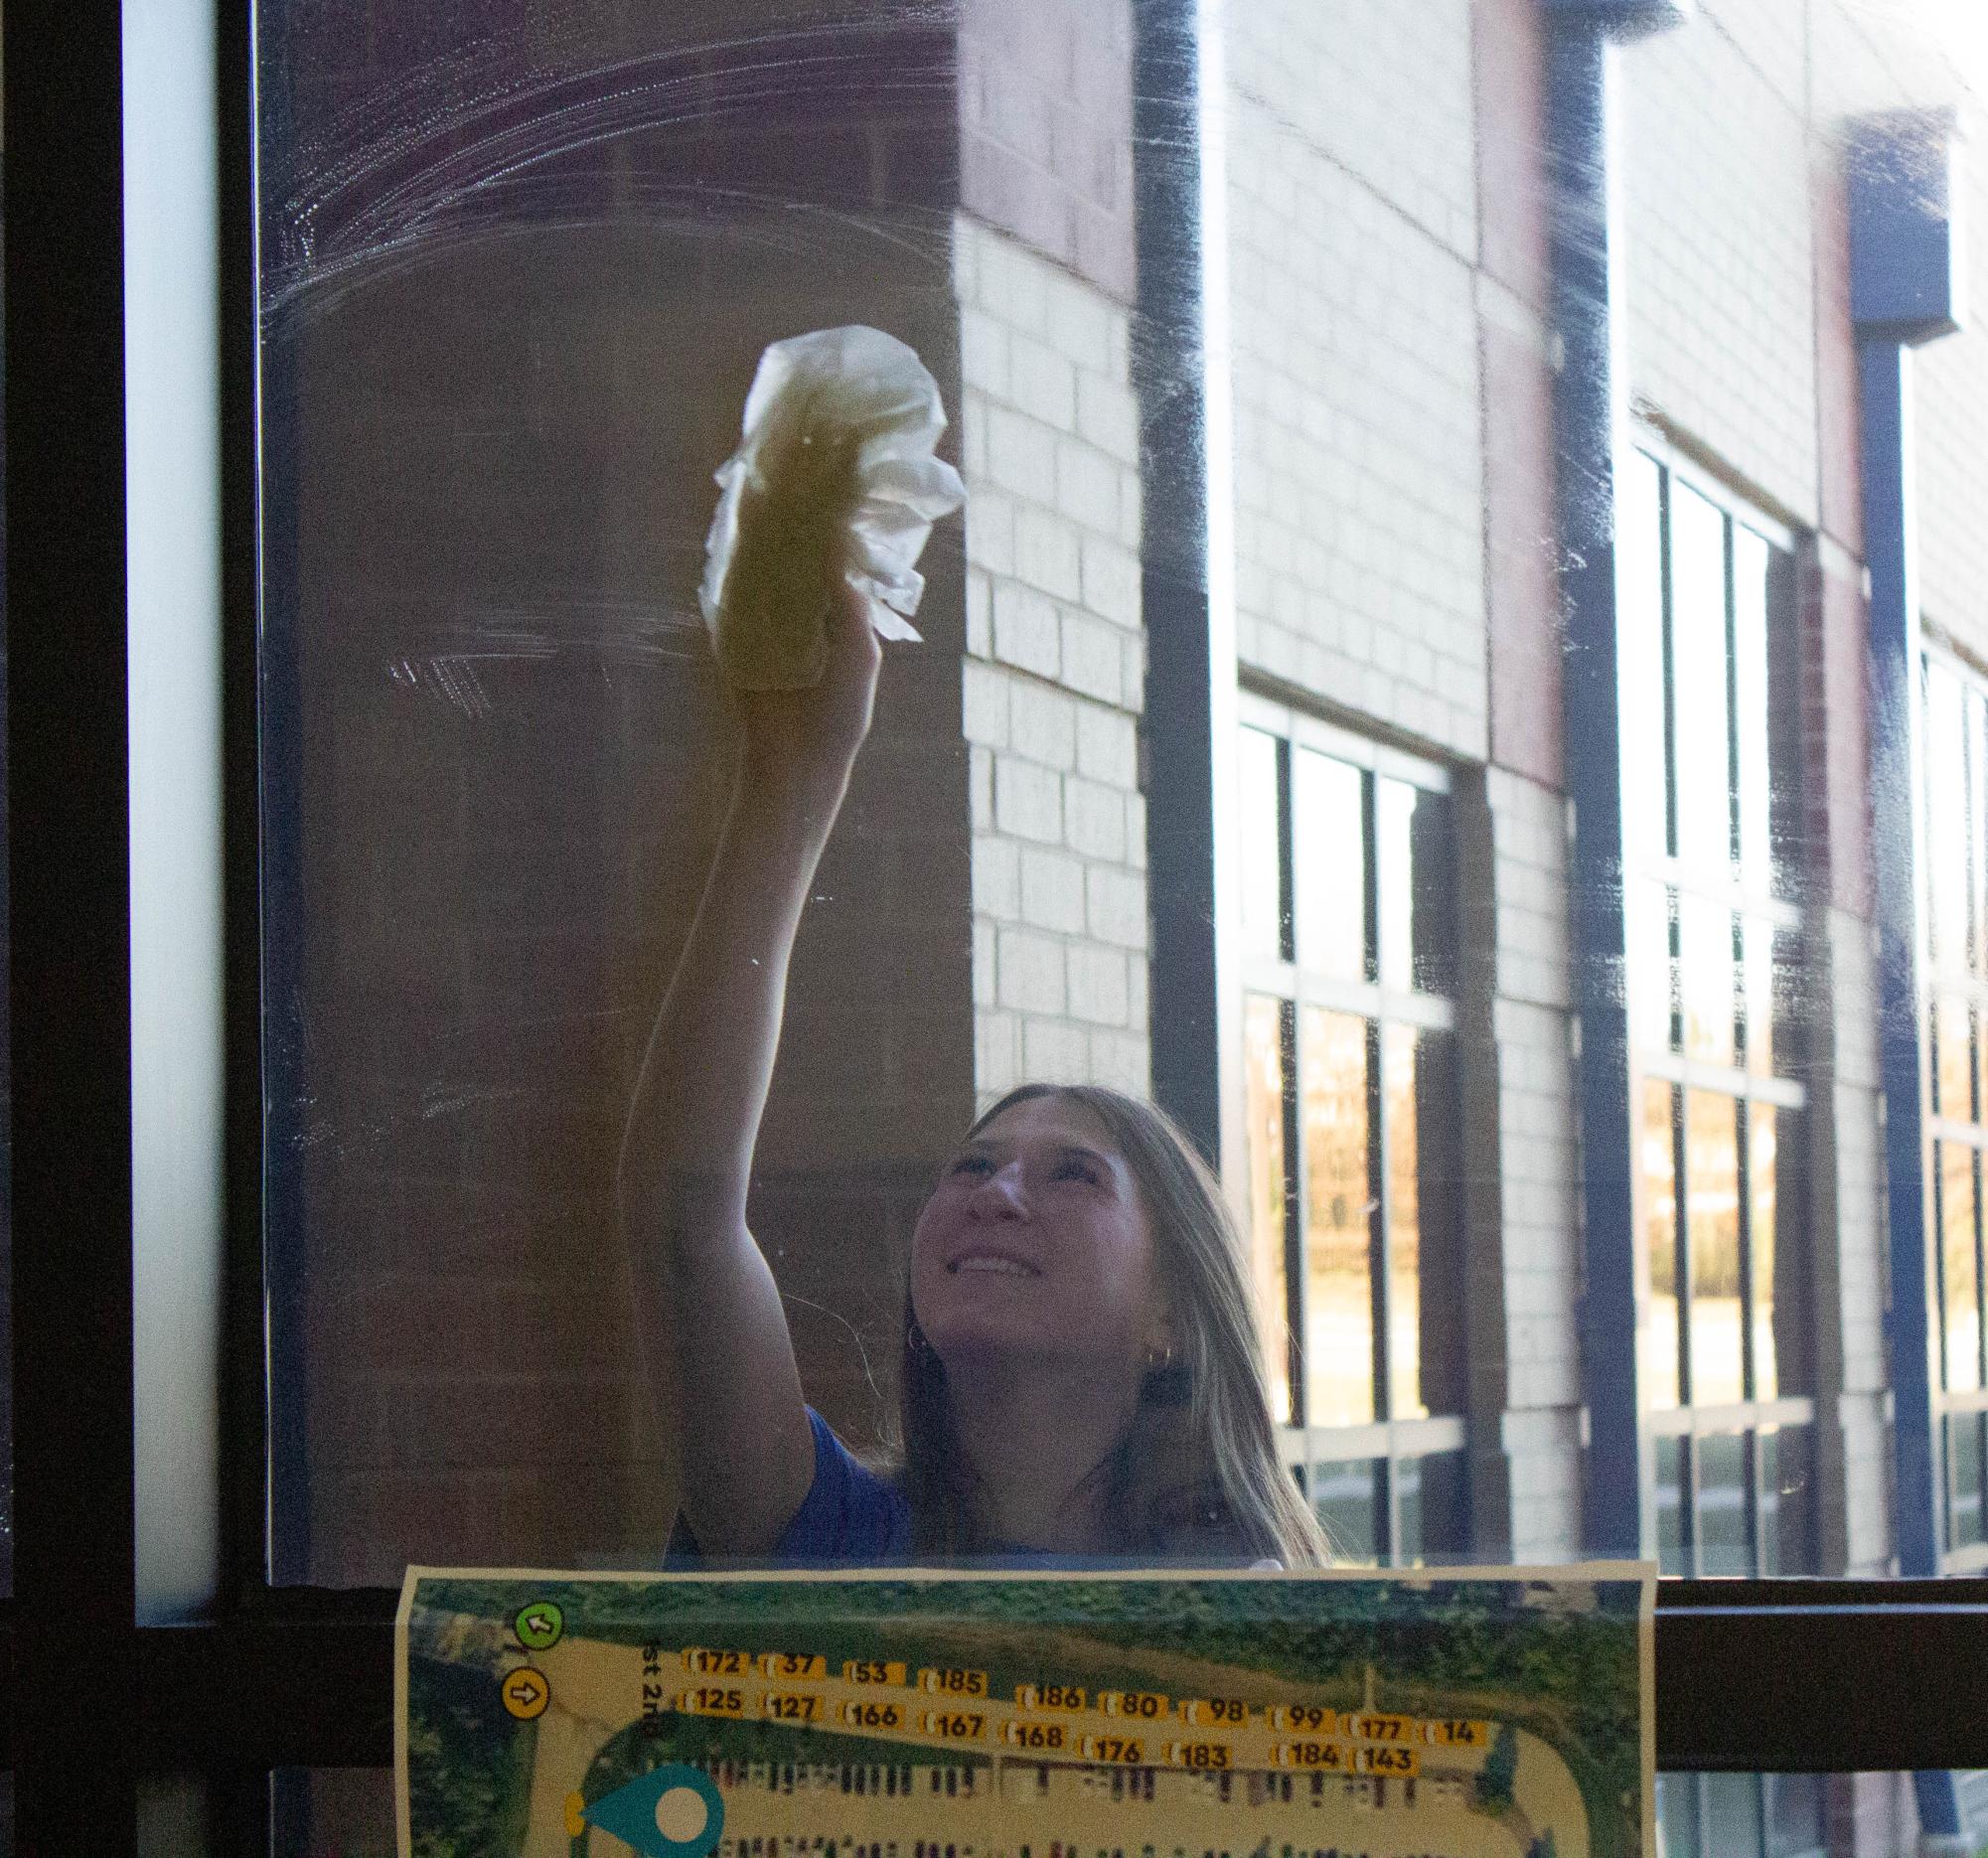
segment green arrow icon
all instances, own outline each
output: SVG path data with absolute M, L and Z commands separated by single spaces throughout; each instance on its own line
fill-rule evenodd
M 563 1615 L 560 1607 L 550 1601 L 529 1604 L 516 1616 L 515 1630 L 521 1643 L 532 1650 L 542 1650 L 554 1644 L 563 1633 Z

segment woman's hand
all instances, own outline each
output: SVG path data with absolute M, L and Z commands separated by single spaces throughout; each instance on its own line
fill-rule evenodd
M 795 691 L 732 691 L 731 697 L 742 725 L 743 747 L 741 778 L 757 786 L 770 783 L 840 797 L 871 724 L 882 650 L 868 614 L 868 598 L 838 576 L 829 598 L 827 665 L 821 682 L 813 688 Z

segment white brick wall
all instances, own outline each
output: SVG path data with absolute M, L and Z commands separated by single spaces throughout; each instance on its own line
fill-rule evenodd
M 1963 158 L 1969 172 L 1963 207 L 1971 320 L 1966 332 L 1925 345 L 1913 360 L 1917 417 L 1916 478 L 1920 500 L 1921 591 L 1924 614 L 1962 645 L 1988 662 L 1988 447 L 1981 436 L 1988 425 L 1988 333 L 1981 320 L 1988 307 L 1988 107 L 1977 105 L 1966 112 Z
M 1236 462 L 1237 625 L 1242 663 L 1472 760 L 1487 754 L 1481 436 L 1477 335 L 1470 264 L 1247 94 L 1233 98 L 1230 219 Z M 1426 103 L 1410 120 L 1418 130 L 1434 121 Z
M 984 1102 L 1022 1080 L 1100 1081 L 1143 1095 L 1149 1089 L 1144 801 L 1137 791 L 1137 718 L 1144 697 L 1137 406 L 1130 385 L 1129 314 L 1109 296 L 964 214 L 955 218 L 955 277 L 963 314 L 962 449 L 968 481 L 968 655 L 962 669 L 964 725 L 977 777 L 973 868 L 978 1090 Z
M 1621 50 L 1628 357 L 1631 391 L 1714 449 L 1727 464 L 1803 522 L 1816 520 L 1818 472 L 1809 135 L 1798 104 L 1776 90 L 1713 18 L 1701 17 L 1682 29 L 1651 37 Z
M 1231 88 L 1254 110 L 1274 117 L 1295 135 L 1389 199 L 1395 209 L 1466 260 L 1476 252 L 1476 189 L 1468 0 L 1253 0 L 1228 10 L 1227 59 Z

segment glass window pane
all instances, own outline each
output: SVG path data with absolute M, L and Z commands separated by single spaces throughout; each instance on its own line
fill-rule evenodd
M 1707 1852 L 1723 1858 L 1750 1858 L 1760 1850 L 1762 1835 L 1762 1777 L 1749 1774 L 1709 1774 L 1704 1777 L 1705 1804 L 1705 1840 Z
M 1675 1167 L 1674 1092 L 1670 1084 L 1652 1081 L 1643 1085 L 1643 1114 L 1640 1140 L 1645 1238 L 1648 1262 L 1649 1323 L 1646 1348 L 1647 1404 L 1654 1409 L 1675 1408 L 1681 1400 L 1680 1363 L 1681 1336 L 1677 1288 L 1678 1254 L 1676 1244 L 1677 1201 Z
M 1698 1527 L 1698 1573 L 1705 1577 L 1747 1576 L 1756 1572 L 1750 1542 L 1746 1437 L 1740 1433 L 1705 1436 L 1695 1441 L 1698 1470 L 1696 1508 Z
M 1417 1031 L 1411 1026 L 1391 1024 L 1382 1029 L 1382 1091 L 1387 1162 L 1387 1222 L 1389 1418 L 1424 1418 L 1429 1410 L 1423 1399 L 1421 1360 L 1422 1286 L 1417 1088 Z
M 1675 981 L 1671 947 L 1672 890 L 1658 880 L 1638 878 L 1627 886 L 1625 932 L 1627 1006 L 1632 1043 L 1639 1050 L 1651 1053 L 1672 1050 Z
M 1769 548 L 1763 539 L 1737 523 L 1733 526 L 1735 706 L 1739 776 L 1738 799 L 1741 858 L 1750 886 L 1766 889 L 1771 875 L 1773 850 L 1771 843 L 1772 796 L 1769 757 L 1769 704 L 1767 639 Z
M 1667 1576 L 1684 1576 L 1692 1572 L 1685 1532 L 1684 1508 L 1686 1448 L 1684 1439 L 1677 1437 L 1658 1437 L 1654 1443 L 1655 1494 L 1655 1532 L 1660 1572 Z
M 1938 996 L 1933 1016 L 1933 1081 L 1935 1113 L 1945 1120 L 1964 1123 L 1974 1119 L 1972 1013 L 1966 999 L 1952 995 Z
M 1686 891 L 1679 897 L 1680 971 L 1685 1056 L 1724 1066 L 1734 1062 L 1736 1002 L 1733 916 L 1724 906 Z
M 1283 953 L 1283 841 L 1278 763 L 1280 751 L 1278 739 L 1260 730 L 1245 727 L 1240 735 L 1239 782 L 1241 813 L 1242 912 L 1245 949 L 1251 955 L 1276 960 Z
M 1725 517 L 1718 508 L 1673 477 L 1671 488 L 1672 623 L 1675 758 L 1678 797 L 1678 855 L 1692 866 L 1724 865 L 1731 854 L 1731 827 Z
M 1309 1473 L 1313 1507 L 1331 1542 L 1335 1561 L 1357 1564 L 1377 1564 L 1381 1558 L 1381 1491 L 1386 1462 L 1378 1460 L 1314 1463 Z
M 1768 1577 L 1816 1574 L 1814 1465 L 1812 1429 L 1804 1426 L 1763 1429 L 1756 1438 L 1760 1458 L 1760 1573 Z
M 1357 767 L 1300 747 L 1293 753 L 1293 791 L 1297 899 L 1297 947 L 1301 966 L 1338 979 L 1367 979 L 1367 868 L 1365 839 L 1364 779 Z
M 1274 1419 L 1287 1424 L 1292 1417 L 1286 1273 L 1287 1167 L 1285 1149 L 1285 1073 L 1282 1002 L 1255 994 L 1247 999 L 1245 1014 L 1245 1077 L 1250 1216 L 1250 1264 Z
M 1964 1144 L 1936 1143 L 1939 1174 L 1945 1386 L 1956 1391 L 1979 1389 L 1982 1384 L 1981 1303 L 1978 1264 L 1975 1152 Z
M 1988 1413 L 1951 1414 L 1944 1423 L 1947 1437 L 1949 1541 L 1954 1550 L 1970 1547 L 1988 1540 L 1988 1512 L 1984 1512 L 1984 1448 L 1988 1443 Z
M 1446 994 L 1452 986 L 1452 860 L 1448 797 L 1385 776 L 1377 781 L 1379 979 L 1386 987 Z
M 1300 1055 L 1305 1175 L 1305 1419 L 1312 1426 L 1370 1422 L 1375 1417 L 1368 1106 L 1368 1021 L 1308 1007 L 1300 1016 Z
M 1779 1262 L 1776 1240 L 1780 1212 L 1777 1188 L 1779 1120 L 1775 1107 L 1755 1102 L 1748 1106 L 1749 1142 L 1750 1267 L 1753 1399 L 1763 1401 L 1777 1399 L 1779 1382 L 1775 1337 L 1776 1274 Z
M 1737 1100 L 1714 1092 L 1686 1092 L 1686 1214 L 1690 1252 L 1688 1346 L 1689 1398 L 1695 1406 L 1730 1404 L 1744 1399 L 1740 1258 Z
M 1827 1844 L 1826 1778 L 1818 1775 L 1769 1775 L 1762 1777 L 1765 1790 L 1767 1825 L 1766 1858 L 1808 1858 L 1823 1851 Z
M 1695 1774 L 1659 1774 L 1656 1779 L 1656 1811 L 1661 1858 L 1706 1858 L 1702 1837 L 1702 1777 Z
M 1777 955 L 1778 931 L 1773 923 L 1757 918 L 1743 920 L 1743 1001 L 1747 1069 L 1755 1076 L 1772 1076 L 1776 1068 L 1776 994 L 1779 977 Z
M 1966 696 L 1967 753 L 1969 778 L 1968 795 L 1970 826 L 1968 852 L 1972 880 L 1970 903 L 1975 932 L 1972 953 L 1972 971 L 1977 978 L 1988 978 L 1988 695 L 1973 687 Z
M 1400 1460 L 1395 1467 L 1399 1531 L 1392 1564 L 1401 1567 L 1453 1563 L 1467 1557 L 1470 1547 L 1467 1525 L 1467 1453 L 1453 1452 Z
M 1660 467 L 1648 455 L 1636 450 L 1625 459 L 1618 484 L 1616 550 L 1619 593 L 1619 648 L 1625 843 L 1632 860 L 1640 863 L 1663 855 L 1668 849 L 1667 762 L 1664 735 Z
M 1961 685 L 1943 666 L 1929 665 L 1926 684 L 1926 886 L 1933 965 L 1939 973 L 1960 973 L 1968 964 L 1968 908 L 1972 883 Z

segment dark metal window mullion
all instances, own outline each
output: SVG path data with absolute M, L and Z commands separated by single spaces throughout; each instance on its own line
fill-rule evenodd
M 1279 1002 L 1281 1057 L 1284 1086 L 1282 1105 L 1285 1164 L 1285 1235 L 1286 1311 L 1288 1330 L 1287 1367 L 1293 1423 L 1301 1428 L 1308 1424 L 1304 1367 L 1306 1340 L 1305 1215 L 1308 1176 L 1301 1138 L 1300 1104 L 1298 1014 L 1296 1003 L 1288 998 Z
M 1743 800 L 1741 789 L 1741 773 L 1735 546 L 1733 518 L 1725 514 L 1722 525 L 1725 667 L 1725 692 L 1728 731 L 1729 860 L 1736 871 L 1743 854 L 1742 836 Z
M 1679 856 L 1678 760 L 1676 745 L 1677 708 L 1675 675 L 1674 580 L 1671 540 L 1672 477 L 1668 469 L 1660 468 L 1658 503 L 1660 589 L 1660 638 L 1662 673 L 1662 719 L 1665 778 L 1665 848 L 1671 857 Z
M 1387 1134 L 1382 1076 L 1383 1048 L 1381 1022 L 1376 1018 L 1365 1021 L 1370 1301 L 1373 1342 L 1372 1363 L 1374 1418 L 1382 1422 L 1391 1418 L 1390 1310 L 1391 1289 L 1388 1262 Z M 1394 1509 L 1395 1482 L 1390 1450 L 1384 1483 L 1376 1493 L 1377 1549 L 1384 1565 L 1391 1561 L 1399 1534 Z

